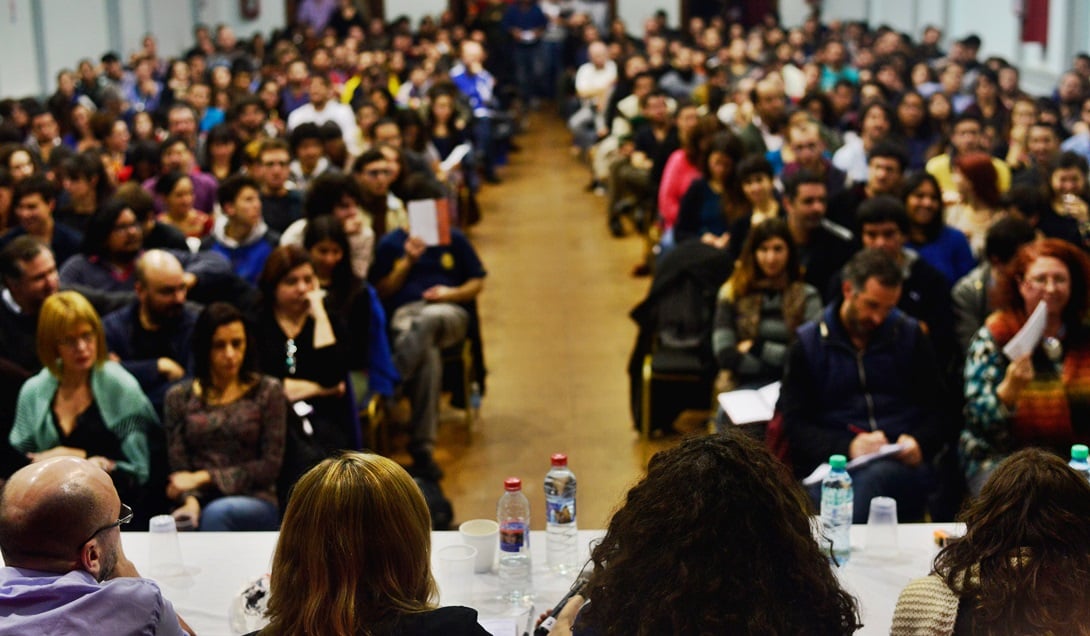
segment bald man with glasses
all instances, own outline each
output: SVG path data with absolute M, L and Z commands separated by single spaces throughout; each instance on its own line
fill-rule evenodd
M 192 634 L 192 630 L 180 619 L 154 582 L 141 578 L 122 550 L 120 527 L 132 520 L 133 511 L 121 502 L 108 474 L 87 460 L 71 457 L 58 457 L 29 465 L 13 474 L 0 493 L 0 549 L 6 566 L 0 569 L 0 634 Z

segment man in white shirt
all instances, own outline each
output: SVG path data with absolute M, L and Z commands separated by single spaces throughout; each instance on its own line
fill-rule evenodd
M 610 59 L 607 46 L 601 40 L 590 44 L 588 48 L 589 61 L 580 66 L 575 76 L 575 86 L 577 94 L 581 101 L 581 107 L 569 120 L 568 125 L 573 134 L 575 143 L 581 149 L 590 148 L 600 137 L 604 137 L 609 132 L 605 118 L 609 99 L 617 80 L 617 68 L 615 62 Z
M 310 102 L 291 112 L 287 120 L 287 127 L 290 132 L 300 124 L 309 122 L 321 125 L 329 121 L 336 123 L 340 128 L 349 154 L 356 155 L 360 154 L 358 130 L 353 111 L 350 106 L 332 100 L 333 90 L 331 81 L 327 76 L 315 74 L 310 77 L 309 96 Z

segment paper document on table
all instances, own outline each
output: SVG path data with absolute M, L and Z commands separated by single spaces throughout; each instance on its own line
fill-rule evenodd
M 718 402 L 731 422 L 736 425 L 742 425 L 768 421 L 772 419 L 781 388 L 781 382 L 774 382 L 755 390 L 747 389 L 726 392 L 718 394 Z
M 903 444 L 887 444 L 880 447 L 878 451 L 871 453 L 862 455 L 853 459 L 847 463 L 847 468 L 849 472 L 853 469 L 864 465 L 881 458 L 898 453 L 904 449 Z M 803 485 L 811 485 L 820 483 L 828 474 L 831 466 L 827 463 L 822 463 L 809 475 L 802 480 Z
M 518 636 L 517 632 L 518 628 L 516 620 L 507 618 L 495 618 L 493 619 L 479 619 L 478 621 L 481 626 L 486 631 L 493 636 Z
M 459 165 L 472 149 L 471 145 L 467 143 L 463 143 L 453 148 L 449 155 L 440 164 L 440 170 L 445 173 L 449 173 L 454 168 Z
M 411 234 L 420 238 L 429 246 L 450 245 L 450 224 L 449 213 L 446 199 L 425 200 L 409 201 L 407 208 Z
M 1046 302 L 1042 299 L 1023 326 L 1010 340 L 1003 348 L 1003 353 L 1012 361 L 1023 357 L 1032 352 L 1040 341 L 1045 329 L 1047 320 L 1047 309 Z

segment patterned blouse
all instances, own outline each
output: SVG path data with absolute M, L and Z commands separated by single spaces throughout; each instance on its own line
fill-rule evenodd
M 243 396 L 230 404 L 210 405 L 193 391 L 193 380 L 174 386 L 166 396 L 164 414 L 171 471 L 187 471 L 208 470 L 215 490 L 206 499 L 232 495 L 251 496 L 276 504 L 277 496 L 275 487 L 283 459 L 286 433 L 286 400 L 281 383 L 270 376 L 261 376 L 259 381 Z

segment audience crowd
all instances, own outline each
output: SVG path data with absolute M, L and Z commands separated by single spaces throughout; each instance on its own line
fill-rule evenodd
M 375 394 L 409 401 L 411 473 L 423 481 L 443 478 L 433 458 L 444 350 L 472 341 L 475 383 L 482 388 L 485 370 L 476 303 L 487 273 L 466 231 L 481 215 L 475 194 L 500 178 L 525 114 L 553 103 L 570 129 L 573 159 L 588 168 L 587 190 L 603 197 L 605 225 L 616 238 L 635 233 L 647 247 L 633 274 L 655 276 L 634 358 L 671 350 L 694 353 L 711 388 L 754 388 L 782 380 L 780 399 L 765 440 L 800 480 L 836 452 L 854 458 L 897 444 L 895 452 L 855 473 L 857 521 L 866 518 L 871 496 L 894 496 L 904 521 L 952 519 L 966 494 L 999 500 L 984 484 L 1005 458 L 1029 446 L 1064 457 L 1072 444 L 1090 441 L 1087 399 L 1090 295 L 1090 55 L 1080 53 L 1047 96 L 1024 92 L 1017 67 L 998 57 L 980 59 L 981 39 L 973 34 L 943 46 L 938 26 L 913 35 L 859 22 L 823 22 L 818 14 L 789 29 L 772 14 L 695 16 L 677 30 L 657 11 L 635 36 L 620 19 L 606 20 L 591 2 L 491 0 L 421 21 L 367 19 L 348 1 L 302 3 L 295 25 L 241 42 L 229 26 L 195 27 L 193 48 L 168 59 L 149 34 L 128 61 L 111 52 L 59 72 L 49 98 L 0 99 L 0 478 L 17 475 L 0 501 L 0 544 L 6 557 L 26 554 L 27 521 L 9 509 L 36 491 L 30 475 L 69 479 L 102 468 L 114 484 L 91 483 L 92 514 L 73 528 L 77 535 L 100 525 L 78 557 L 100 582 L 121 558 L 122 577 L 136 574 L 116 545 L 100 551 L 97 534 L 165 512 L 200 529 L 276 529 L 294 481 L 324 459 L 365 444 L 358 415 Z M 626 604 L 652 602 L 623 592 L 624 549 L 634 540 L 619 517 L 599 550 L 586 633 L 617 633 Z M 784 491 L 779 468 L 762 455 L 750 482 L 776 485 L 775 517 L 807 564 L 823 560 L 805 545 L 804 490 Z M 695 616 L 717 625 L 790 625 L 793 616 L 722 616 L 695 596 L 645 620 L 643 629 L 691 628 Z M 656 480 L 678 458 L 726 463 L 730 453 L 756 454 L 747 441 L 706 448 L 691 445 L 658 461 L 628 499 L 634 506 L 644 489 L 671 492 Z M 814 633 L 850 633 L 858 626 L 854 606 L 832 578 L 810 572 L 825 592 L 813 601 L 829 620 Z M 966 584 L 975 555 L 947 552 L 937 585 L 974 600 L 990 582 Z M 429 245 L 408 221 L 429 200 L 450 222 L 449 238 Z M 1010 358 L 1005 347 L 1041 304 L 1045 332 L 1033 351 Z M 432 582 L 418 562 L 400 611 L 425 610 Z M 270 634 L 307 624 L 281 595 Z M 341 455 L 308 478 L 315 489 L 331 473 L 367 464 Z M 652 411 L 657 429 L 668 429 L 684 405 Z M 633 414 L 649 405 L 634 380 Z M 282 540 L 277 563 L 300 559 Z M 396 626 L 399 615 L 375 604 L 376 615 Z M 318 502 L 286 508 L 293 522 Z M 415 500 L 414 524 L 428 519 Z

